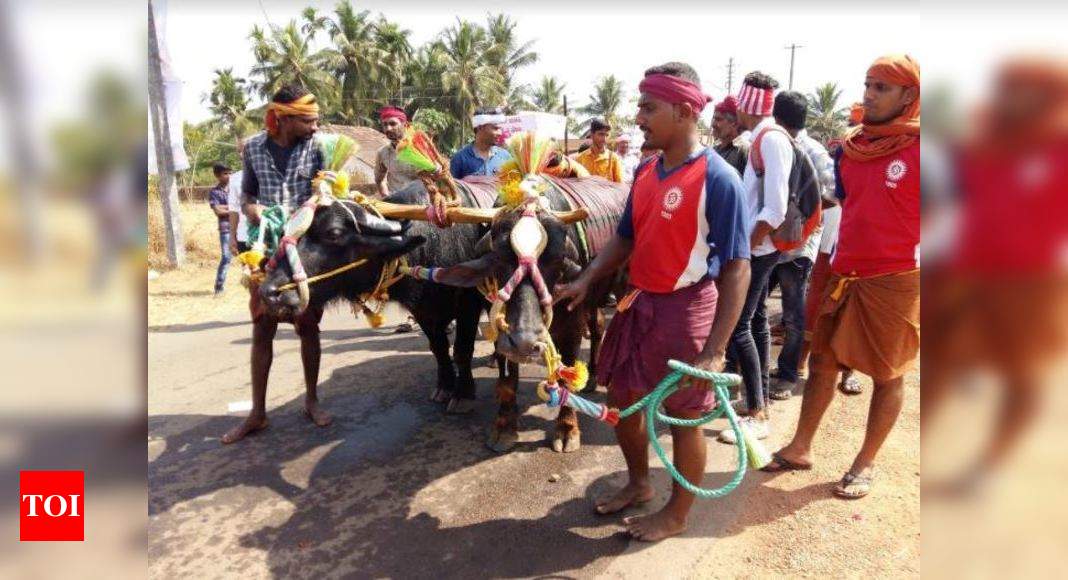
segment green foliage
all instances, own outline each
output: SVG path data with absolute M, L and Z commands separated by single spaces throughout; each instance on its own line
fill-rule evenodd
M 554 76 L 543 76 L 538 86 L 534 91 L 532 96 L 534 105 L 539 111 L 551 113 L 563 113 L 563 94 L 567 85 Z
M 595 86 L 593 92 L 589 97 L 589 104 L 579 108 L 579 112 L 589 116 L 583 123 L 583 127 L 588 127 L 590 121 L 594 118 L 601 118 L 615 129 L 621 120 L 620 111 L 624 101 L 624 93 L 622 82 L 612 74 L 601 78 Z
M 835 83 L 826 83 L 816 87 L 816 91 L 808 95 L 809 109 L 806 127 L 810 136 L 824 144 L 842 135 L 847 127 L 848 115 L 848 107 L 839 107 L 838 101 L 842 93 Z
M 185 123 L 183 127 L 184 146 L 191 166 L 179 176 L 180 186 L 204 186 L 216 184 L 212 169 L 214 163 L 221 163 L 237 171 L 241 166 L 241 161 L 237 153 L 236 144 L 230 138 L 228 128 L 216 119 L 197 124 Z

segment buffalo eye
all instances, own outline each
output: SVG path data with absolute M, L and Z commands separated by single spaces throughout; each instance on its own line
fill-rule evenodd
M 327 230 L 324 234 L 324 240 L 328 242 L 339 242 L 344 234 L 344 230 L 338 227 L 334 227 Z

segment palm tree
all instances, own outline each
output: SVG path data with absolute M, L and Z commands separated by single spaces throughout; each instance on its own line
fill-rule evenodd
M 618 111 L 624 100 L 622 82 L 613 75 L 602 78 L 594 88 L 594 92 L 589 96 L 590 102 L 585 106 L 580 108 L 580 112 L 591 116 L 583 123 L 587 125 L 591 119 L 597 117 L 601 118 L 614 128 L 617 124 L 618 118 Z
M 389 21 L 381 16 L 375 27 L 375 44 L 381 52 L 383 58 L 380 69 L 381 80 L 377 85 L 384 94 L 384 101 L 397 99 L 405 79 L 405 69 L 413 56 L 413 50 L 409 40 L 410 30 L 401 28 L 399 24 Z
M 513 91 L 514 72 L 520 68 L 536 63 L 539 57 L 532 49 L 535 41 L 529 41 L 520 45 L 515 33 L 516 23 L 503 14 L 489 16 L 486 29 L 488 36 L 489 45 L 485 56 L 487 64 L 495 68 L 504 81 L 505 93 L 511 95 Z
M 441 80 L 441 85 L 452 102 L 452 112 L 461 118 L 462 133 L 466 134 L 471 125 L 469 119 L 477 108 L 485 104 L 499 105 L 506 97 L 505 82 L 498 69 L 488 63 L 485 56 L 489 46 L 486 32 L 482 27 L 467 21 L 458 21 L 457 24 L 444 31 L 440 41 L 442 46 L 441 59 L 444 70 Z
M 340 102 L 336 114 L 340 121 L 351 124 L 368 123 L 373 121 L 371 113 L 374 109 L 374 103 L 368 102 L 367 98 L 380 76 L 386 56 L 376 42 L 376 25 L 370 19 L 370 11 L 356 12 L 350 1 L 346 0 L 336 6 L 334 19 L 328 20 L 326 27 L 330 34 L 333 46 L 323 51 L 326 65 L 340 77 Z
M 218 121 L 231 132 L 234 137 L 238 138 L 246 133 L 251 122 L 246 115 L 248 103 L 246 88 L 247 80 L 234 76 L 232 67 L 225 69 L 214 69 L 215 78 L 210 93 L 204 97 L 210 104 L 210 109 Z
M 808 95 L 809 107 L 807 125 L 808 131 L 813 138 L 825 143 L 840 136 L 846 127 L 848 116 L 847 107 L 838 107 L 838 101 L 842 93 L 835 83 L 826 83 L 816 87 L 815 93 Z
M 545 112 L 554 113 L 562 112 L 563 102 L 563 93 L 567 85 L 562 83 L 554 76 L 543 76 L 537 88 L 533 94 L 533 100 L 537 109 Z
M 283 86 L 289 84 L 298 84 L 316 95 L 321 102 L 330 102 L 336 93 L 336 83 L 329 72 L 322 52 L 313 52 L 309 37 L 299 30 L 296 21 L 291 21 L 283 28 L 273 28 L 268 36 L 258 27 L 253 27 L 250 37 L 253 41 L 253 51 L 257 61 L 250 71 L 251 75 L 260 79 L 254 83 L 261 96 L 268 98 Z
M 317 32 L 325 29 L 329 20 L 328 18 L 319 14 L 317 9 L 313 7 L 306 7 L 302 12 L 302 17 L 303 23 L 301 26 L 301 32 L 305 34 L 309 39 L 313 38 Z

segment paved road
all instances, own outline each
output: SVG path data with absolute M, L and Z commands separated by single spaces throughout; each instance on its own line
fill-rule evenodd
M 552 414 L 536 402 L 532 387 L 536 368 L 524 368 L 520 444 L 514 452 L 499 456 L 483 446 L 485 434 L 494 414 L 493 368 L 477 368 L 479 403 L 476 413 L 463 417 L 445 416 L 439 406 L 427 401 L 435 370 L 421 334 L 400 335 L 371 330 L 340 309 L 324 317 L 321 391 L 326 407 L 336 416 L 333 426 L 317 429 L 299 415 L 303 395 L 298 341 L 290 328 L 280 329 L 268 398 L 270 428 L 236 445 L 222 446 L 217 437 L 239 421 L 243 413 L 227 413 L 228 403 L 249 399 L 248 358 L 250 327 L 241 320 L 158 330 L 150 334 L 149 553 L 153 577 L 344 577 L 447 578 L 556 576 L 663 577 L 715 575 L 715 569 L 702 572 L 700 562 L 721 538 L 734 536 L 753 524 L 751 512 L 741 510 L 764 476 L 748 477 L 742 487 L 727 499 L 698 502 L 687 535 L 654 546 L 627 541 L 616 518 L 593 515 L 591 500 L 626 480 L 623 462 L 608 426 L 584 419 L 583 448 L 574 454 L 555 454 L 544 443 Z M 722 484 L 731 476 L 734 449 L 712 442 L 706 484 Z M 778 519 L 813 500 L 795 497 L 799 504 L 782 503 L 763 510 L 760 518 Z M 793 426 L 797 400 L 776 407 L 777 423 Z M 656 482 L 661 495 L 648 509 L 659 508 L 669 489 L 667 473 L 656 464 Z M 475 356 L 488 354 L 488 346 L 480 341 Z

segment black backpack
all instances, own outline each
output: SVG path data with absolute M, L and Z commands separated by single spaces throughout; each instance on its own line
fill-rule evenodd
M 818 177 L 810 159 L 797 145 L 791 136 L 781 127 L 774 125 L 761 131 L 754 139 L 750 149 L 750 160 L 756 174 L 761 181 L 759 203 L 760 209 L 764 208 L 764 191 L 763 186 L 764 166 L 760 151 L 761 140 L 768 131 L 774 130 L 783 133 L 790 141 L 793 152 L 793 160 L 788 180 L 788 199 L 785 219 L 780 226 L 771 232 L 770 237 L 777 250 L 783 252 L 794 250 L 802 246 L 821 222 L 822 202 Z

